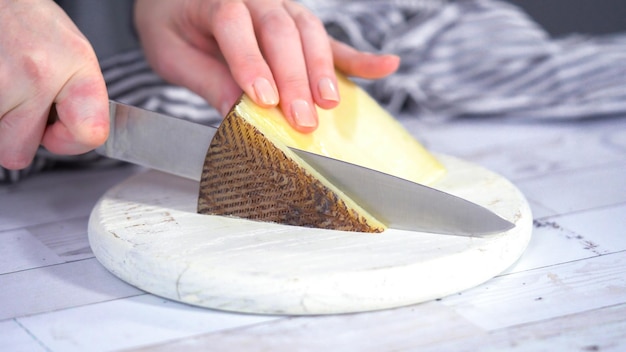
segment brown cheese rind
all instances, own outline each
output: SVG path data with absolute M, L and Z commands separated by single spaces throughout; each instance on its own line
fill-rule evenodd
M 198 204 L 198 214 L 226 215 L 255 220 L 291 225 L 348 231 L 369 232 L 382 232 L 384 228 L 370 224 L 366 218 L 350 207 L 335 193 L 277 147 L 257 129 L 232 110 L 221 124 L 211 144 L 206 156 L 200 184 Z

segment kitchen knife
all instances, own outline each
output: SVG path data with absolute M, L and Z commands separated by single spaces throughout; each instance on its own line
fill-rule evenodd
M 513 224 L 481 206 L 442 191 L 357 165 L 296 149 L 289 148 L 370 213 L 391 228 L 405 230 L 455 235 L 476 236 L 503 232 L 513 228 Z M 96 151 L 103 155 L 194 180 L 199 181 L 207 151 L 217 128 L 200 124 L 115 102 L 110 100 L 111 129 L 109 139 Z

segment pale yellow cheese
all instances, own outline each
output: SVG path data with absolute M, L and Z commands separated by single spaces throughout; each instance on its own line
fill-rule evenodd
M 377 170 L 421 184 L 431 184 L 445 174 L 445 168 L 392 116 L 381 107 L 378 103 L 359 87 L 342 75 L 338 75 L 339 91 L 341 95 L 341 102 L 338 107 L 327 111 L 318 107 L 319 126 L 313 133 L 303 134 L 293 129 L 278 108 L 268 109 L 260 107 L 245 96 L 239 104 L 235 107 L 235 111 L 264 133 L 288 146 L 349 162 Z

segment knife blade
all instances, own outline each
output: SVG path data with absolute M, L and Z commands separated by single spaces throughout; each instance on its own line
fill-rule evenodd
M 290 147 L 297 155 L 314 168 L 367 211 L 391 228 L 405 230 L 453 235 L 476 236 L 504 232 L 514 227 L 513 224 L 487 209 L 464 199 L 442 191 L 368 168 Z M 199 181 L 207 151 L 217 128 L 192 122 L 124 104 L 110 100 L 110 134 L 105 144 L 96 150 L 99 154 L 194 180 Z

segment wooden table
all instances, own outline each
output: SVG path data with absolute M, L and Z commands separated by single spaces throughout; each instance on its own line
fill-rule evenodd
M 0 187 L 0 351 L 109 351 L 113 350 L 320 351 L 479 350 L 626 351 L 626 118 L 613 118 L 567 122 L 505 121 L 494 119 L 454 120 L 439 124 L 402 118 L 402 122 L 430 149 L 474 162 L 506 176 L 522 190 L 531 204 L 535 221 L 532 242 L 522 258 L 506 272 L 478 287 L 435 301 L 395 309 L 356 314 L 298 317 L 243 315 L 193 307 L 159 298 L 131 287 L 107 272 L 94 258 L 87 241 L 87 221 L 93 205 L 106 190 L 141 169 L 130 167 L 50 172 L 32 177 L 15 185 Z

